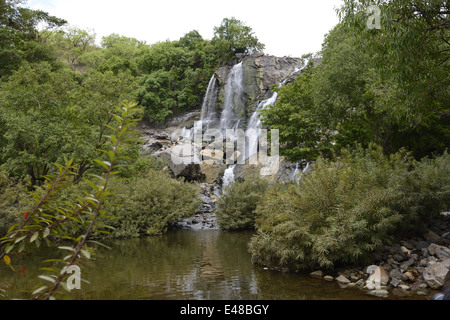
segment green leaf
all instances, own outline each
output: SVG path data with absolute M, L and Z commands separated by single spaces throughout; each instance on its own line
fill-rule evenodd
M 31 237 L 30 239 L 30 243 L 32 243 L 38 238 L 39 234 L 39 232 L 35 232 Z
M 93 160 L 107 170 L 109 170 L 110 163 L 108 162 L 103 161 L 98 159 L 95 159 Z
M 89 251 L 83 249 L 82 251 L 81 249 L 81 252 L 87 259 L 91 259 L 91 255 Z
M 20 237 L 15 240 L 15 244 L 16 244 L 26 238 L 26 236 L 21 236 L 23 237 Z
M 38 277 L 41 279 L 48 281 L 52 283 L 54 283 L 56 279 L 52 277 L 44 275 L 39 275 Z
M 50 229 L 48 228 L 46 228 L 43 233 L 43 237 L 44 239 L 47 238 L 50 233 Z
M 71 247 L 67 246 L 59 246 L 58 248 L 62 250 L 66 250 L 70 251 L 75 252 L 75 249 Z

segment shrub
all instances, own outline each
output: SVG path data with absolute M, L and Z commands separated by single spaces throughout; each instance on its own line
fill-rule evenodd
M 236 181 L 225 187 L 224 191 L 217 203 L 216 213 L 219 226 L 225 230 L 254 229 L 256 214 L 255 210 L 259 201 L 263 198 L 268 186 L 268 182 L 255 173 L 250 173 L 244 180 Z
M 107 223 L 116 229 L 111 233 L 111 236 L 117 238 L 138 237 L 144 235 L 154 235 L 166 232 L 170 224 L 175 223 L 186 217 L 193 215 L 198 211 L 200 201 L 197 196 L 199 191 L 196 187 L 181 180 L 176 180 L 171 178 L 160 172 L 152 170 L 145 174 L 127 181 L 117 181 L 113 187 L 113 194 L 107 210 L 115 218 Z
M 276 267 L 301 268 L 332 268 L 337 264 L 366 263 L 370 261 L 372 252 L 390 242 L 401 231 L 413 232 L 420 222 L 436 214 L 449 203 L 449 163 L 447 154 L 436 160 L 428 160 L 418 163 L 404 153 L 398 153 L 389 157 L 384 156 L 380 148 L 370 148 L 365 151 L 359 150 L 351 154 L 346 153 L 335 161 L 325 160 L 317 160 L 312 170 L 305 174 L 298 185 L 272 186 L 258 207 L 257 233 L 250 242 L 250 251 L 254 262 Z
M 4 172 L 0 171 L 0 236 L 5 235 L 10 227 L 14 224 L 18 223 L 20 219 L 24 217 L 24 212 L 28 207 L 29 203 L 32 201 L 27 191 L 26 186 L 22 183 L 16 183 L 9 178 Z

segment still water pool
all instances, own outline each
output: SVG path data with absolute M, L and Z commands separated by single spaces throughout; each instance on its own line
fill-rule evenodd
M 105 242 L 111 249 L 98 247 L 94 260 L 89 262 L 82 270 L 82 278 L 88 280 L 90 284 L 82 282 L 80 290 L 73 290 L 68 298 L 77 300 L 263 300 L 354 300 L 377 299 L 357 289 L 340 289 L 337 283 L 313 278 L 307 274 L 295 273 L 284 273 L 268 270 L 252 264 L 247 248 L 252 232 L 229 233 L 218 230 L 177 230 L 161 236 L 140 239 L 118 240 Z M 54 258 L 54 253 L 46 249 L 33 256 L 14 257 L 15 267 L 19 269 L 25 265 L 23 273 L 13 273 L 3 263 L 0 267 L 0 287 L 7 288 L 8 298 L 26 298 L 30 295 L 21 291 L 32 291 L 39 283 L 38 275 L 44 273 L 38 270 L 44 258 Z

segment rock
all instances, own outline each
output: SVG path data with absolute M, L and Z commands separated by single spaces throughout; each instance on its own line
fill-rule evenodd
M 426 232 L 428 233 L 423 234 L 424 239 L 429 242 L 432 243 L 439 243 L 441 242 L 441 238 L 434 232 L 430 230 L 430 231 Z
M 404 281 L 408 280 L 408 277 L 404 274 L 398 269 L 393 269 L 389 274 L 390 278 L 398 279 L 399 280 Z
M 348 278 L 343 275 L 341 275 L 335 279 L 339 284 L 346 285 L 350 283 L 351 282 Z
M 399 285 L 398 287 L 401 289 L 405 291 L 410 290 L 410 287 L 406 285 Z
M 417 241 L 416 245 L 416 249 L 420 251 L 421 250 L 425 248 L 428 248 L 429 244 L 428 242 L 424 241 Z
M 404 273 L 405 275 L 406 277 L 407 275 L 408 280 L 413 282 L 414 280 L 415 282 L 415 277 L 413 273 L 409 271 L 408 271 Z
M 442 262 L 438 263 L 436 263 L 425 268 L 423 274 L 423 278 L 432 289 L 438 289 L 442 287 L 444 285 L 445 279 L 449 271 L 450 265 L 450 259 L 447 259 Z
M 199 147 L 194 144 L 190 143 L 183 143 L 170 148 L 169 148 L 161 152 L 156 153 L 156 155 L 167 162 L 176 177 L 183 177 L 189 181 L 205 181 L 205 175 L 202 168 L 200 160 L 201 158 Z
M 407 256 L 411 254 L 410 250 L 408 250 L 405 246 L 401 246 L 400 249 L 401 250 L 403 254 Z
M 360 279 L 355 283 L 359 288 L 363 288 L 365 284 L 365 283 L 364 279 Z
M 428 250 L 429 254 L 435 256 L 441 260 L 450 259 L 450 249 L 444 246 L 438 245 L 433 243 L 429 245 Z
M 380 289 L 376 289 L 378 290 L 373 290 L 369 291 L 369 294 L 374 296 L 381 297 L 387 297 L 389 296 L 389 292 L 386 290 Z
M 396 253 L 396 254 L 393 255 L 393 259 L 398 262 L 400 262 L 404 261 L 404 257 L 401 255 Z
M 222 178 L 226 167 L 225 165 L 217 161 L 211 163 L 208 161 L 202 161 L 201 167 L 203 172 L 205 176 L 205 182 L 211 184 L 218 182 L 219 178 Z
M 330 281 L 330 282 L 334 280 L 334 278 L 332 276 L 328 275 L 327 274 L 324 278 L 324 280 L 329 281 Z
M 309 275 L 312 277 L 319 278 L 323 278 L 324 274 L 323 271 L 319 270 L 317 271 L 311 272 Z
M 400 266 L 401 269 L 406 269 L 413 265 L 415 262 L 416 261 L 412 258 L 411 258 L 407 261 L 402 263 Z
M 397 278 L 393 278 L 390 280 L 390 284 L 394 287 L 396 288 L 397 287 L 403 282 Z

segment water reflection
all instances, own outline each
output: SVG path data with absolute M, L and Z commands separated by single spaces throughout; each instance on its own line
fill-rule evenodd
M 96 259 L 82 270 L 82 275 L 90 284 L 82 283 L 82 290 L 73 290 L 70 299 L 98 300 L 193 300 L 275 300 L 362 299 L 375 299 L 356 289 L 340 289 L 336 283 L 329 283 L 322 280 L 312 278 L 304 274 L 286 273 L 264 270 L 259 266 L 252 265 L 247 248 L 252 232 L 227 233 L 217 230 L 178 230 L 162 236 L 137 239 L 112 241 L 105 243 L 113 249 L 97 248 Z M 18 290 L 32 290 L 37 286 L 40 263 L 44 258 L 54 258 L 55 250 L 42 250 L 41 256 L 15 258 L 17 265 L 26 265 L 25 274 L 12 274 L 5 265 L 0 267 L 0 285 L 9 287 L 8 293 L 10 298 L 27 297 Z

